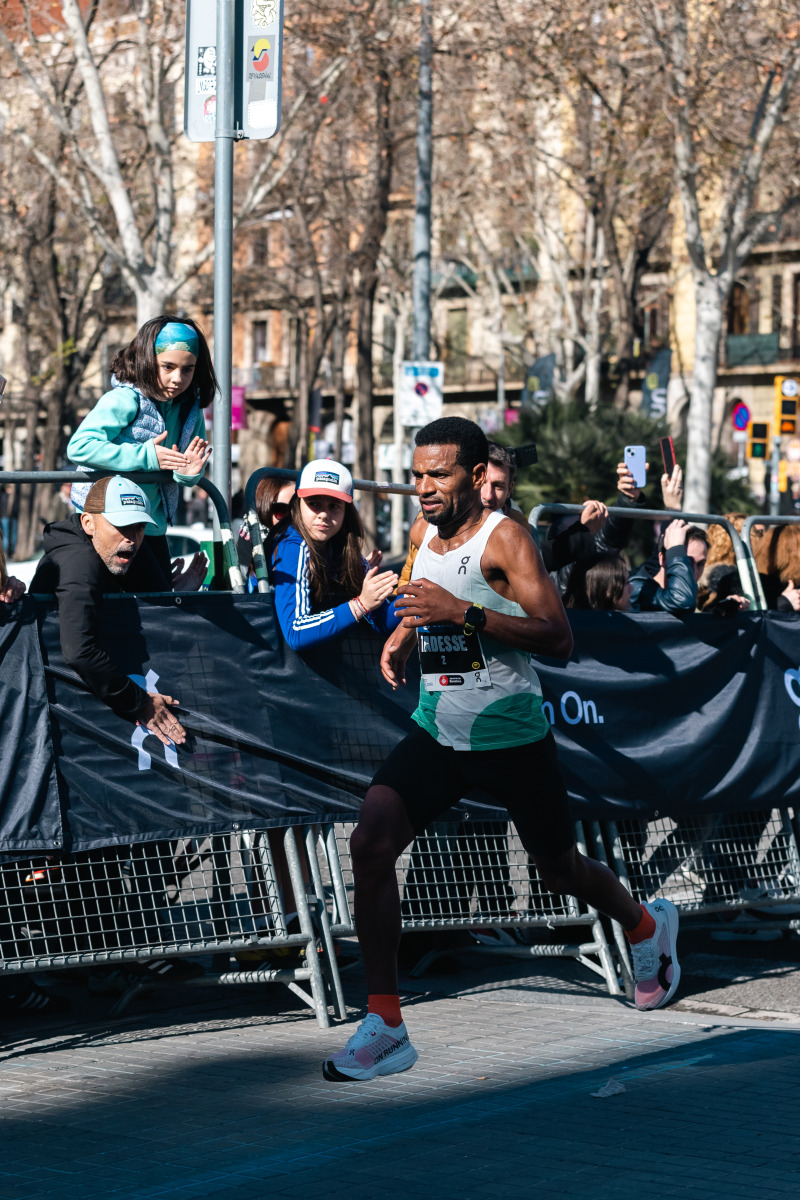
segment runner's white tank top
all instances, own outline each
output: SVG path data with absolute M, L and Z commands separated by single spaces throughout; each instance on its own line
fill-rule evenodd
M 444 675 L 438 682 L 445 685 L 439 690 L 429 691 L 422 680 L 419 704 L 412 718 L 441 744 L 459 750 L 489 750 L 535 742 L 546 736 L 549 726 L 542 710 L 542 689 L 528 653 L 510 647 L 481 632 L 480 642 L 491 685 L 485 687 L 485 677 L 477 687 L 447 686 L 446 680 L 461 678 Z M 490 514 L 476 534 L 461 546 L 442 555 L 432 551 L 428 545 L 438 531 L 434 525 L 429 526 L 413 564 L 412 579 L 429 579 L 464 601 L 465 610 L 470 604 L 481 604 L 485 609 L 515 616 L 527 616 L 521 606 L 500 596 L 486 581 L 481 570 L 481 560 L 490 536 L 500 522 L 509 519 L 497 511 Z M 460 626 L 452 625 L 449 632 L 455 636 L 463 632 Z

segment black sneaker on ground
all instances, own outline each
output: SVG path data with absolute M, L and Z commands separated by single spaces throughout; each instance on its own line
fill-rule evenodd
M 0 994 L 0 1017 L 9 1017 L 27 1014 L 48 1015 L 65 1013 L 71 1009 L 71 1002 L 67 998 L 41 988 L 31 982 L 22 982 L 13 992 Z

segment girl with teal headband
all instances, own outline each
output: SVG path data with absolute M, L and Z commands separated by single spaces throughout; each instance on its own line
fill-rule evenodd
M 145 323 L 128 346 L 119 351 L 112 362 L 112 388 L 101 397 L 70 439 L 66 453 L 75 465 L 108 470 L 123 476 L 134 471 L 172 471 L 172 480 L 165 484 L 143 484 L 155 525 L 147 527 L 146 546 L 155 556 L 164 590 L 171 590 L 171 564 L 165 533 L 175 516 L 181 486 L 193 486 L 203 475 L 212 450 L 205 438 L 205 423 L 202 410 L 211 404 L 218 386 L 208 346 L 200 327 L 193 320 L 165 314 Z M 88 484 L 75 484 L 71 499 L 81 512 Z

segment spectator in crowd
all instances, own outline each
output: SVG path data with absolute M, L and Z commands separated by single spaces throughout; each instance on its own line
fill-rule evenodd
M 43 523 L 54 523 L 65 519 L 76 511 L 75 507 L 71 500 L 71 484 L 67 482 L 54 490 L 48 501 L 45 515 L 43 517 Z
M 780 612 L 800 612 L 800 581 L 800 528 L 795 525 L 769 526 L 760 535 L 752 538 L 751 543 L 768 608 Z
M 564 596 L 564 604 L 566 608 L 589 610 L 618 611 L 630 611 L 631 586 L 627 562 L 620 553 L 608 552 L 585 556 L 574 564 Z
M 380 632 L 393 632 L 401 620 L 390 600 L 399 578 L 393 571 L 378 572 L 382 554 L 375 549 L 367 560 L 360 551 L 364 536 L 359 515 L 353 504 L 353 482 L 349 470 L 337 461 L 313 460 L 304 467 L 287 514 L 274 530 L 273 577 L 277 618 L 287 643 L 295 650 L 307 649 L 333 638 L 364 619 Z
M 119 668 L 99 644 L 97 636 L 103 596 L 124 591 L 158 590 L 162 577 L 157 561 L 142 550 L 146 527 L 154 523 L 144 491 L 130 481 L 116 475 L 94 483 L 85 498 L 82 512 L 44 529 L 44 553 L 28 590 L 35 594 L 55 594 L 59 612 L 60 641 L 65 662 L 74 669 L 95 695 L 122 717 L 145 726 L 165 744 L 185 742 L 185 732 L 172 711 L 179 702 L 159 693 L 148 693 Z
M 655 553 L 631 577 L 630 608 L 636 612 L 659 611 L 678 613 L 694 612 L 697 604 L 697 584 L 705 569 L 708 551 L 708 538 L 703 530 L 677 518 L 669 524 L 658 540 Z
M 290 502 L 296 491 L 296 483 L 292 480 L 288 481 L 272 477 L 266 477 L 260 480 L 256 488 L 255 506 L 262 542 L 268 562 L 271 545 L 270 532 L 288 515 Z M 237 544 L 237 551 L 240 562 L 247 575 L 249 590 L 256 591 L 256 585 L 251 534 L 247 523 L 243 523 L 240 529 Z
M 563 593 L 568 584 L 572 564 L 592 555 L 624 551 L 633 525 L 631 510 L 645 506 L 644 492 L 635 485 L 632 473 L 623 461 L 617 465 L 617 487 L 619 494 L 616 504 L 609 509 L 600 501 L 587 501 L 579 518 L 573 518 L 551 524 L 546 538 L 541 544 L 543 559 L 548 570 L 558 573 L 558 583 Z M 665 509 L 680 510 L 683 497 L 682 469 L 676 464 L 671 476 L 664 473 L 661 478 L 662 499 Z
M 200 326 L 189 319 L 179 321 L 166 314 L 145 322 L 131 343 L 117 354 L 112 363 L 112 389 L 101 397 L 70 439 L 67 452 L 72 462 L 88 467 L 120 472 L 169 470 L 173 474 L 170 482 L 143 485 L 151 512 L 147 541 L 164 577 L 158 590 L 170 590 L 171 564 L 165 529 L 176 517 L 180 485 L 191 486 L 203 475 L 212 449 L 205 439 L 204 408 L 211 404 L 218 386 L 209 350 Z M 89 484 L 73 484 L 72 501 L 80 512 Z
M 485 481 L 480 494 L 483 508 L 492 511 L 501 511 L 528 530 L 528 521 L 519 506 L 513 501 L 512 496 L 517 474 L 517 461 L 513 450 L 490 441 L 488 442 L 489 456 Z
M 698 585 L 698 610 L 706 612 L 746 611 L 749 607 L 749 600 L 741 595 L 741 581 L 731 538 L 724 526 L 714 524 L 710 526 L 707 532 L 709 548 L 705 571 Z M 725 517 L 739 534 L 747 517 L 743 513 L 727 513 Z

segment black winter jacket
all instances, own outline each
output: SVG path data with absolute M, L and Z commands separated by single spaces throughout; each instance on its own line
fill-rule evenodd
M 28 590 L 33 594 L 55 594 L 59 611 L 60 640 L 64 659 L 98 697 L 120 716 L 133 720 L 146 697 L 145 691 L 118 668 L 98 643 L 99 614 L 103 596 L 128 590 L 157 590 L 160 585 L 149 587 L 141 570 L 134 572 L 132 564 L 128 576 L 115 576 L 108 570 L 81 527 L 79 515 L 75 514 L 63 521 L 47 525 L 43 537 L 45 551 Z M 145 546 L 136 554 L 135 564 L 143 554 L 145 563 L 151 553 Z

